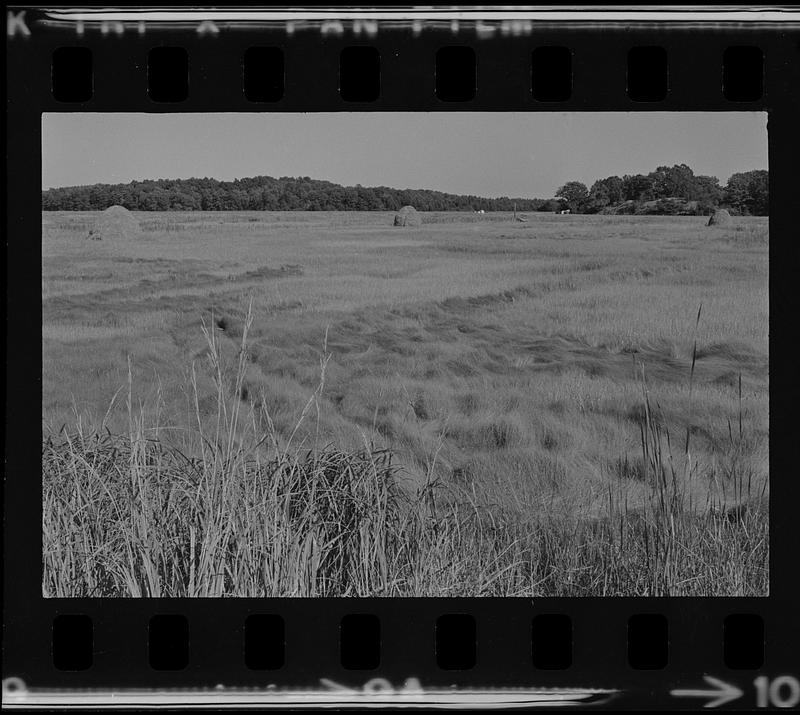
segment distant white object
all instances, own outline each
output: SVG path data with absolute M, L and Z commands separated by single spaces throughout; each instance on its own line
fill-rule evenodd
M 572 210 L 568 209 L 563 209 L 565 210 L 561 210 L 560 213 L 561 215 L 570 214 Z
M 482 209 L 478 211 L 479 214 L 483 214 L 486 212 Z

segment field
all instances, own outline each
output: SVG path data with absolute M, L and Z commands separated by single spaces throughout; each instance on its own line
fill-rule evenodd
M 730 228 L 705 227 L 705 218 L 530 215 L 524 224 L 505 214 L 425 214 L 422 228 L 395 228 L 387 213 L 138 213 L 144 234 L 132 242 L 85 241 L 94 219 L 91 213 L 43 213 L 43 591 L 46 596 L 141 596 L 766 595 L 768 591 L 768 219 L 738 217 Z

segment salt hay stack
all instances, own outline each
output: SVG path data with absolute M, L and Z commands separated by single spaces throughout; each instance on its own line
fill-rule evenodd
M 119 205 L 114 205 L 102 212 L 95 221 L 94 227 L 86 238 L 97 240 L 130 240 L 139 237 L 141 233 L 141 228 L 138 221 L 131 212 Z
M 394 226 L 411 227 L 416 227 L 421 225 L 422 223 L 421 217 L 414 207 L 410 206 L 403 206 L 394 217 Z
M 713 225 L 722 226 L 729 225 L 731 222 L 731 215 L 726 209 L 720 209 L 715 211 L 708 221 L 707 226 L 715 226 Z

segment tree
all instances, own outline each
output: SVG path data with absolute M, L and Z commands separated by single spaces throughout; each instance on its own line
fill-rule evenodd
M 619 176 L 611 176 L 597 181 L 592 186 L 589 192 L 589 196 L 593 204 L 601 209 L 606 206 L 620 204 L 624 199 L 624 182 Z
M 651 192 L 652 190 L 652 180 L 650 176 L 646 176 L 641 174 L 635 175 L 625 175 L 623 178 L 623 192 L 625 200 L 641 201 L 652 198 Z
M 769 207 L 769 176 L 767 170 L 754 170 L 748 172 L 736 173 L 731 176 L 724 191 L 724 203 L 741 213 L 756 215 L 767 215 Z
M 671 167 L 663 166 L 659 167 L 649 175 L 651 182 L 651 192 L 654 199 L 677 197 L 689 200 L 694 198 L 695 179 L 692 169 L 685 163 Z
M 586 185 L 577 181 L 570 181 L 558 189 L 556 196 L 557 199 L 563 199 L 567 204 L 571 211 L 578 212 L 582 207 L 588 198 L 588 191 Z
M 723 199 L 723 190 L 719 183 L 718 177 L 700 175 L 695 177 L 695 192 L 693 198 L 698 201 L 700 205 L 707 209 L 711 209 L 717 207 Z

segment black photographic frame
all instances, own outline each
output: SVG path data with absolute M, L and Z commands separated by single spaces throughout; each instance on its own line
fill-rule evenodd
M 11 8 L 10 13 L 24 12 L 24 28 L 10 23 L 7 45 L 7 367 L 4 580 L 4 678 L 36 690 L 148 688 L 154 695 L 171 688 L 240 688 L 315 689 L 324 678 L 356 689 L 376 674 L 398 688 L 412 676 L 428 687 L 473 690 L 515 688 L 592 688 L 619 691 L 607 703 L 623 708 L 697 705 L 697 700 L 669 698 L 670 689 L 701 687 L 706 674 L 737 684 L 745 693 L 736 705 L 756 704 L 755 677 L 798 674 L 796 638 L 800 630 L 797 602 L 796 547 L 800 485 L 793 472 L 794 393 L 793 328 L 798 312 L 796 282 L 799 265 L 794 195 L 800 104 L 800 32 L 797 24 L 767 23 L 535 22 L 531 31 L 480 33 L 474 21 L 461 20 L 455 36 L 451 21 L 431 20 L 417 33 L 411 22 L 382 23 L 374 36 L 354 35 L 351 21 L 343 18 L 341 33 L 312 22 L 287 34 L 286 23 L 224 25 L 198 32 L 202 17 L 184 27 L 151 25 L 141 34 L 134 22 L 106 29 L 87 23 L 79 36 L 74 23 L 56 23 L 44 10 Z M 43 112 L 303 112 L 352 111 L 766 111 L 768 115 L 770 190 L 770 492 L 770 594 L 764 598 L 448 599 L 44 599 L 41 594 L 41 379 L 40 284 L 34 279 L 41 270 L 41 116 Z M 340 660 L 339 623 L 350 614 L 373 614 L 380 621 L 381 654 L 379 670 L 367 672 L 344 668 Z M 339 95 L 339 55 L 354 44 L 376 47 L 380 54 L 380 94 L 371 102 L 348 102 Z M 245 667 L 244 642 L 245 619 L 254 614 L 279 614 L 285 626 L 285 663 L 269 672 Z M 281 99 L 251 103 L 243 92 L 242 57 L 255 45 L 282 49 L 286 81 Z M 531 52 L 539 46 L 568 47 L 572 55 L 572 92 L 563 102 L 537 101 L 531 88 Z M 531 656 L 531 621 L 540 614 L 565 614 L 571 619 L 572 651 L 569 668 L 537 670 Z M 669 653 L 665 668 L 637 669 L 628 662 L 627 632 L 631 615 L 660 614 L 669 622 Z M 439 668 L 435 651 L 437 618 L 466 612 L 476 620 L 476 665 L 465 670 Z M 669 89 L 660 101 L 635 102 L 626 91 L 628 53 L 634 47 L 662 47 L 669 66 Z M 436 94 L 435 57 L 440 47 L 471 46 L 476 58 L 476 86 L 473 99 L 443 102 Z M 188 660 L 183 669 L 155 670 L 148 661 L 148 629 L 152 616 L 183 615 L 188 629 Z M 92 666 L 79 671 L 58 669 L 52 655 L 53 622 L 61 616 L 74 614 L 91 617 Z M 188 61 L 187 93 L 183 101 L 156 102 L 148 93 L 148 52 L 154 48 L 184 48 Z M 762 667 L 742 670 L 726 666 L 725 620 L 739 613 L 760 616 L 765 636 Z M 81 100 L 71 102 L 53 94 L 53 53 L 66 46 L 91 50 L 92 91 L 86 99 L 86 82 L 77 82 Z M 743 90 L 732 90 L 722 60 L 734 47 L 759 48 L 763 62 L 762 94 L 753 100 L 752 71 Z

